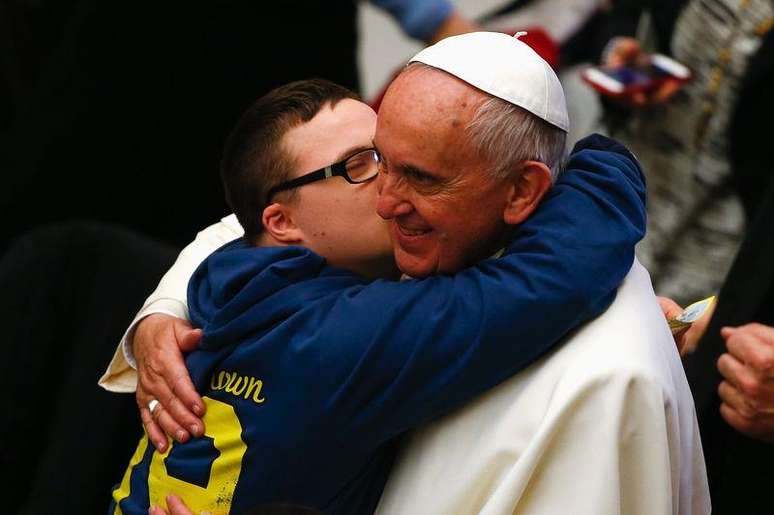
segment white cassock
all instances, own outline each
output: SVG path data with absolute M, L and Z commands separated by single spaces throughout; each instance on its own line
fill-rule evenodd
M 407 435 L 376 513 L 382 515 L 487 515 L 522 514 L 622 515 L 705 514 L 710 512 L 708 485 L 693 401 L 671 333 L 655 298 L 647 271 L 636 260 L 609 310 L 574 333 L 559 349 L 463 408 Z

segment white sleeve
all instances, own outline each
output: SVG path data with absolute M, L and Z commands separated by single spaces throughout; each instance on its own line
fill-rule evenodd
M 560 401 L 549 406 L 549 416 L 556 422 L 545 426 L 544 438 L 536 448 L 529 480 L 522 483 L 528 486 L 518 503 L 518 514 L 539 515 L 551 513 L 572 513 L 578 515 L 614 514 L 641 515 L 708 515 L 710 508 L 702 449 L 689 392 L 665 386 L 663 380 L 635 370 L 617 370 L 607 374 L 586 377 L 582 384 L 565 389 L 565 385 L 559 385 L 554 395 Z
M 109 365 L 98 384 L 103 388 L 109 391 L 126 393 L 135 391 L 137 381 L 136 364 L 132 351 L 132 339 L 136 328 L 140 321 L 151 314 L 162 313 L 188 320 L 187 297 L 187 287 L 190 277 L 202 261 L 213 252 L 226 243 L 242 236 L 244 231 L 233 213 L 198 233 L 194 241 L 182 250 L 173 266 L 165 274 L 154 292 L 149 296 L 123 336 Z
M 576 387 L 569 396 L 560 384 L 554 394 L 558 401 L 548 405 L 547 419 L 552 420 L 541 429 L 542 435 L 530 447 L 532 461 L 528 476 L 512 483 L 525 489 L 517 502 L 512 495 L 496 495 L 489 499 L 491 508 L 502 502 L 494 512 L 516 505 L 519 513 L 526 515 L 540 515 L 548 513 L 654 515 L 701 514 L 701 506 L 681 505 L 680 486 L 680 435 L 676 420 L 671 416 L 671 402 L 657 381 L 639 374 L 628 374 L 624 372 L 596 378 Z

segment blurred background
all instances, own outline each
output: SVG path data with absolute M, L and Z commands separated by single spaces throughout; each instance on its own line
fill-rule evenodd
M 426 45 L 411 38 L 402 31 L 399 24 L 388 13 L 369 3 L 362 3 L 358 12 L 360 32 L 358 59 L 363 96 L 368 99 L 374 98 L 381 90 L 399 67 L 409 58 Z M 452 3 L 461 14 L 471 20 L 477 20 L 515 2 L 507 0 L 454 0 Z M 516 8 L 513 12 L 520 11 Z

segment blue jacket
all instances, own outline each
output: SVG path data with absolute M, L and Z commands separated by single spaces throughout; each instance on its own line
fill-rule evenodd
M 241 238 L 221 248 L 200 266 L 189 283 L 189 309 L 193 323 L 205 329 L 200 348 L 186 358 L 194 383 L 207 404 L 206 437 L 176 445 L 163 457 L 142 441 L 126 475 L 130 485 L 113 493 L 124 513 L 146 513 L 150 501 L 159 502 L 168 490 L 182 495 L 189 504 L 207 510 L 220 506 L 237 514 L 257 504 L 284 501 L 310 506 L 330 514 L 370 514 L 376 506 L 392 462 L 394 442 L 403 432 L 451 410 L 518 372 L 556 345 L 568 331 L 605 311 L 632 263 L 635 245 L 645 233 L 644 180 L 634 157 L 617 143 L 596 135 L 577 145 L 567 169 L 537 211 L 517 229 L 502 258 L 486 260 L 454 275 L 399 282 L 369 282 L 345 270 L 329 267 L 322 257 L 303 247 L 249 247 Z

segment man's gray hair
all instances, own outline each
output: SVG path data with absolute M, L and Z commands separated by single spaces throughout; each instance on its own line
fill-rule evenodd
M 552 125 L 526 110 L 497 97 L 491 97 L 483 102 L 478 108 L 466 129 L 471 142 L 481 156 L 495 165 L 492 171 L 495 179 L 508 178 L 526 159 L 542 162 L 550 168 L 552 181 L 557 179 L 564 167 L 566 155 L 566 132 Z

